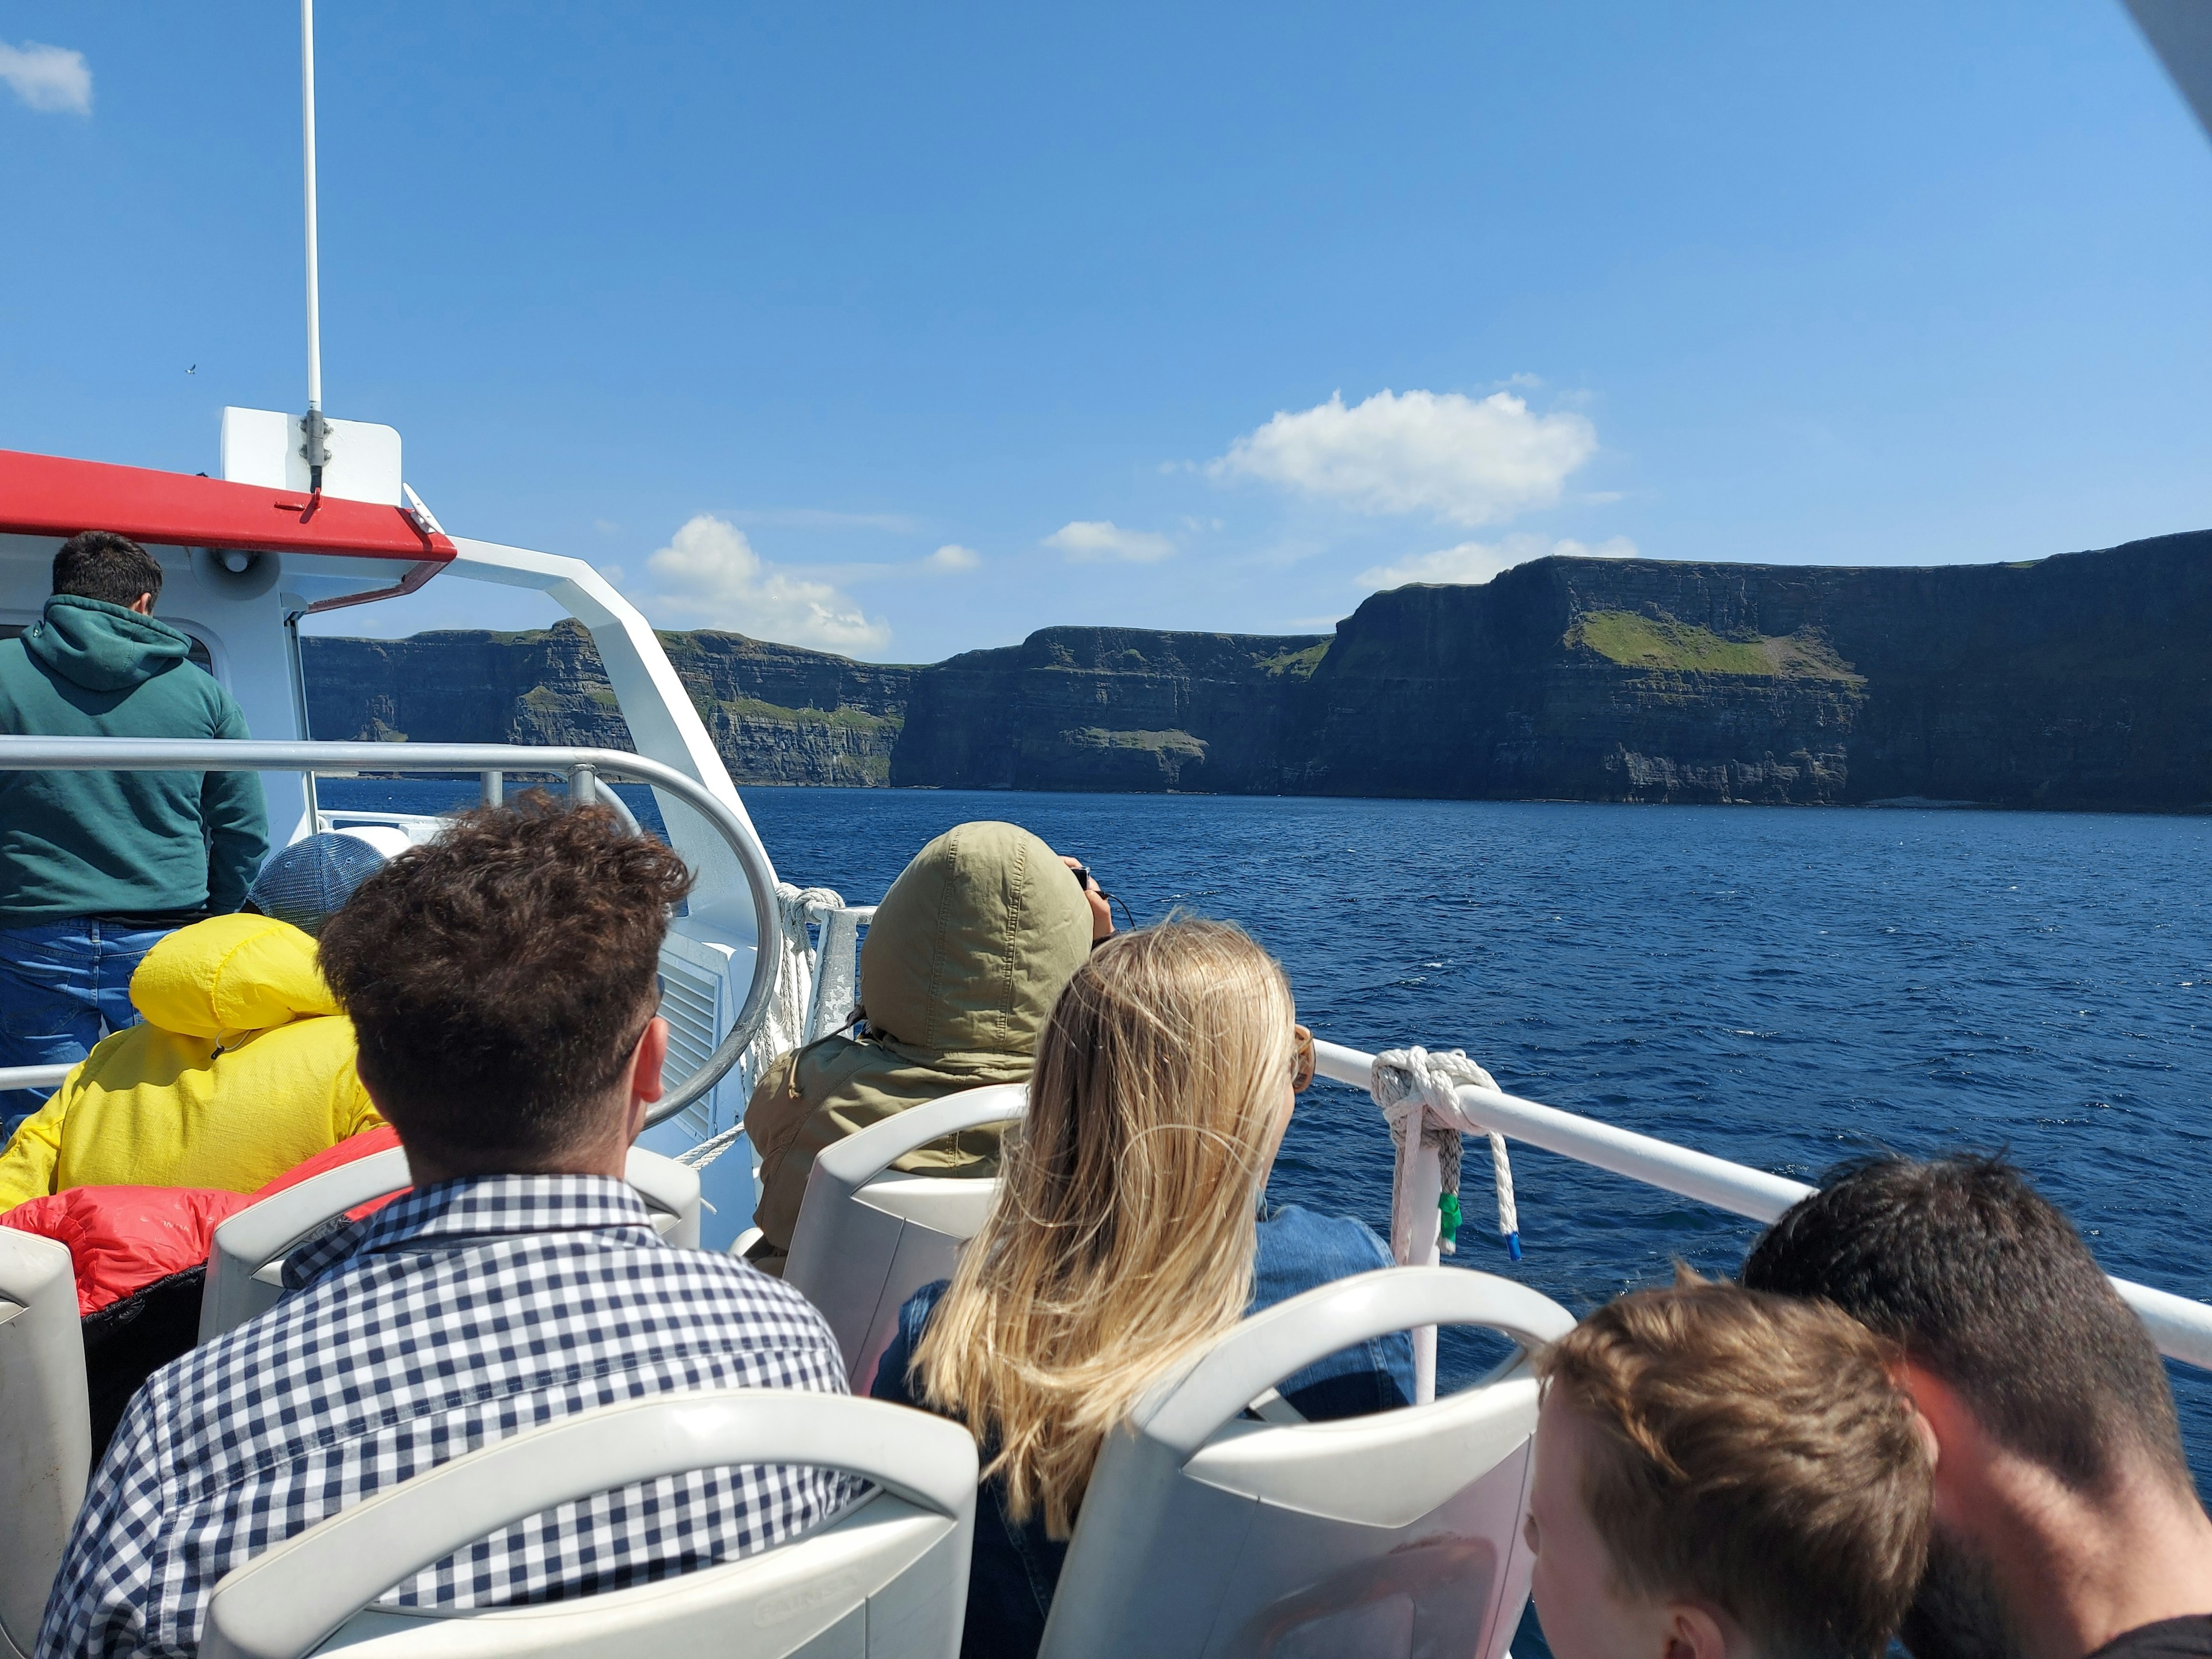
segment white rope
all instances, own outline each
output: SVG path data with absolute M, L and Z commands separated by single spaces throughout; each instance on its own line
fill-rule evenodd
M 1488 1073 L 1459 1050 L 1435 1054 L 1414 1048 L 1378 1054 L 1371 1068 L 1370 1093 L 1389 1122 L 1396 1148 L 1390 1237 L 1394 1257 L 1402 1265 L 1434 1266 L 1441 1252 L 1455 1253 L 1462 1136 L 1483 1134 L 1491 1145 L 1499 1230 L 1514 1260 L 1521 1255 L 1509 1157 L 1504 1139 L 1467 1115 L 1455 1092 L 1463 1085 L 1496 1090 Z M 1434 1400 L 1437 1330 L 1431 1325 L 1413 1331 L 1416 1404 Z
M 748 1096 L 765 1069 L 801 1043 L 811 1001 L 815 967 L 815 949 L 809 929 L 811 916 L 844 908 L 842 895 L 824 887 L 800 889 L 781 882 L 777 888 L 777 924 L 783 939 L 775 987 L 763 1027 L 742 1058 L 740 1076 Z
M 702 1170 L 714 1162 L 732 1146 L 744 1132 L 744 1121 L 741 1119 L 727 1129 L 678 1155 L 676 1161 L 694 1170 Z
M 1514 1260 L 1520 1259 L 1517 1214 L 1508 1150 L 1503 1137 L 1468 1116 L 1458 1101 L 1457 1088 L 1470 1085 L 1494 1091 L 1497 1085 L 1488 1073 L 1459 1049 L 1436 1054 L 1417 1048 L 1379 1054 L 1374 1063 L 1370 1091 L 1389 1121 L 1399 1155 L 1392 1224 L 1394 1252 L 1402 1264 L 1426 1253 L 1426 1241 L 1416 1237 L 1415 1216 L 1434 1209 L 1439 1221 L 1452 1219 L 1454 1226 L 1439 1226 L 1437 1246 L 1443 1254 L 1455 1254 L 1455 1230 L 1459 1207 L 1462 1136 L 1483 1135 L 1491 1149 L 1498 1231 Z M 1433 1196 L 1413 1206 L 1426 1180 L 1408 1183 L 1430 1157 L 1435 1160 L 1436 1181 Z M 1408 1128 L 1419 1119 L 1421 1141 L 1413 1157 L 1407 1156 Z

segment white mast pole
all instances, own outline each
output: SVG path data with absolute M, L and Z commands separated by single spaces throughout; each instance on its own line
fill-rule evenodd
M 305 422 L 305 454 L 310 466 L 311 489 L 319 492 L 326 455 L 322 412 L 316 188 L 313 23 L 313 0 L 301 0 L 306 276 L 308 403 Z

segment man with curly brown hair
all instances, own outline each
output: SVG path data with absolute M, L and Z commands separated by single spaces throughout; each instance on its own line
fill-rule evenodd
M 843 1364 L 829 1328 L 802 1297 L 737 1259 L 665 1246 L 623 1176 L 629 1147 L 661 1086 L 668 1028 L 655 1012 L 658 950 L 691 875 L 665 844 L 626 832 L 606 807 L 566 808 L 534 792 L 510 808 L 476 811 L 368 879 L 319 935 L 323 974 L 356 1029 L 359 1077 L 404 1145 L 416 1186 L 383 1210 L 315 1241 L 289 1258 L 277 1306 L 155 1374 L 119 1425 L 72 1537 L 40 1637 L 40 1656 L 192 1654 L 213 1588 L 231 1568 L 371 1494 L 451 1459 L 574 1413 L 665 1393 L 746 1386 L 843 1392 Z M 619 1588 L 725 1560 L 797 1535 L 848 1501 L 854 1483 L 817 1468 L 739 1467 L 647 1481 L 531 1517 L 454 1554 L 387 1593 L 396 1605 L 468 1608 L 556 1599 Z

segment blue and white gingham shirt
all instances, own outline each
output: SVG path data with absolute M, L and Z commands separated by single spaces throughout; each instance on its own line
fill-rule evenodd
M 735 1259 L 664 1246 L 629 1188 L 604 1176 L 507 1176 L 451 1181 L 416 1190 L 294 1255 L 285 1273 L 291 1293 L 269 1312 L 163 1368 L 140 1390 L 114 1437 L 68 1547 L 40 1635 L 38 1659 L 195 1654 L 211 1590 L 236 1565 L 372 1493 L 463 1454 L 580 1410 L 677 1391 L 750 1386 L 845 1392 L 839 1351 L 825 1321 L 798 1292 Z M 730 1559 L 796 1535 L 857 1495 L 860 1483 L 821 1469 L 746 1465 L 641 1483 L 538 1514 L 429 1568 L 384 1598 L 398 1604 L 464 1607 L 545 1601 L 618 1588 Z

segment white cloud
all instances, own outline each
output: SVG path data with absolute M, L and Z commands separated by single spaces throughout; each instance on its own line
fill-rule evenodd
M 1174 543 L 1161 534 L 1121 528 L 1110 521 L 1073 521 L 1043 539 L 1042 544 L 1061 551 L 1071 563 L 1113 560 L 1134 562 L 1153 562 L 1175 553 Z
M 1372 514 L 1427 513 L 1471 527 L 1557 501 L 1565 478 L 1589 459 L 1598 446 L 1594 426 L 1584 416 L 1568 411 L 1532 415 L 1524 400 L 1502 390 L 1481 399 L 1419 390 L 1398 396 L 1387 389 L 1350 408 L 1337 392 L 1327 403 L 1299 412 L 1281 411 L 1208 465 L 1211 475 L 1252 477 Z
M 1415 583 L 1481 584 L 1514 566 L 1543 556 L 1632 558 L 1638 556 L 1638 548 L 1626 537 L 1615 537 L 1595 546 L 1528 532 L 1515 532 L 1491 544 L 1471 541 L 1363 571 L 1356 580 L 1362 585 L 1377 591 Z
M 89 116 L 92 107 L 92 76 L 82 52 L 27 41 L 20 48 L 0 41 L 0 76 L 29 109 L 43 112 L 65 112 Z
M 761 559 L 744 533 L 725 520 L 702 513 L 686 521 L 666 544 L 647 559 L 653 590 L 638 601 L 656 620 L 732 629 L 757 637 L 841 651 L 879 647 L 891 637 L 889 624 L 866 617 L 854 600 L 830 583 L 807 580 Z
M 978 550 L 957 544 L 948 544 L 939 548 L 921 562 L 931 570 L 947 573 L 960 573 L 975 569 L 983 562 Z

